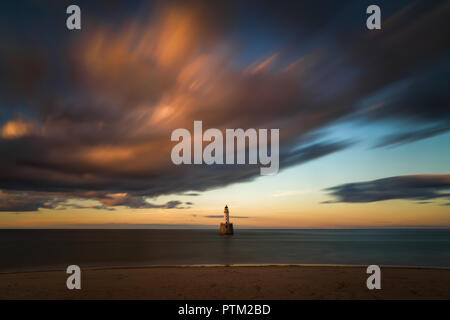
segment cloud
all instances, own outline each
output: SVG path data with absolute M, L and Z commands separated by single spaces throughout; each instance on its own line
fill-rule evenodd
M 56 209 L 62 201 L 63 202 L 65 200 L 52 197 L 47 197 L 40 195 L 34 197 L 30 197 L 28 193 L 5 193 L 0 190 L 0 211 L 5 212 L 27 212 L 36 211 L 40 208 L 47 209 Z
M 101 6 L 89 1 L 80 3 L 87 31 L 68 36 L 64 28 L 53 30 L 48 27 L 59 23 L 51 12 L 65 11 L 63 4 L 55 3 L 52 11 L 42 7 L 39 15 L 27 16 L 27 25 L 20 18 L 4 26 L 18 10 L 7 8 L 0 13 L 0 33 L 5 40 L 0 50 L 0 187 L 11 199 L 2 207 L 16 211 L 58 206 L 51 197 L 62 197 L 59 206 L 71 199 L 92 199 L 107 207 L 125 206 L 131 208 L 182 208 L 178 200 L 162 204 L 153 204 L 147 199 L 164 194 L 184 194 L 194 197 L 198 192 L 259 178 L 259 166 L 174 166 L 170 160 L 171 144 L 170 133 L 177 128 L 192 130 L 193 120 L 202 120 L 205 128 L 280 128 L 280 170 L 297 165 L 352 147 L 354 141 L 317 137 L 316 133 L 339 120 L 352 117 L 372 122 L 393 120 L 428 128 L 411 135 L 403 129 L 386 138 L 379 146 L 410 142 L 446 132 L 450 127 L 449 97 L 447 93 L 449 19 L 450 5 L 441 1 L 415 4 L 405 12 L 399 4 L 387 2 L 383 5 L 389 22 L 382 31 L 369 34 L 353 16 L 359 17 L 366 8 L 357 0 L 345 13 L 335 1 L 326 2 L 328 11 L 315 4 L 277 3 L 277 11 L 269 4 L 250 6 L 228 0 L 225 5 L 210 2 L 170 1 L 154 7 L 146 2 L 133 2 L 143 15 L 115 3 L 119 17 L 105 16 Z M 20 10 L 35 12 L 34 4 L 24 3 Z M 270 48 L 262 50 L 255 39 L 262 39 Z M 25 198 L 31 192 L 35 193 L 34 202 Z M 343 16 L 346 22 L 337 26 L 334 21 L 342 21 Z M 255 18 L 247 19 L 250 10 Z M 127 194 L 122 198 L 111 194 Z
M 9 121 L 2 126 L 1 130 L 0 137 L 4 139 L 14 139 L 29 135 L 37 132 L 36 125 L 32 122 L 26 121 L 22 119 L 15 119 Z
M 303 189 L 305 190 L 287 190 L 281 191 L 272 195 L 274 197 L 281 197 L 299 195 L 306 194 L 312 191 L 308 189 Z
M 210 218 L 224 218 L 224 216 L 222 215 L 207 215 L 203 217 Z M 247 216 L 230 216 L 230 220 L 231 218 L 236 219 L 246 219 L 250 217 Z
M 57 209 L 61 209 L 64 210 L 67 208 L 80 209 L 91 209 L 102 210 L 113 211 L 117 210 L 113 207 L 109 207 L 104 205 L 89 205 L 87 206 L 70 203 L 64 203 L 62 207 Z
M 379 141 L 376 147 L 381 147 L 392 146 L 416 141 L 434 136 L 441 133 L 447 132 L 450 128 L 450 123 L 446 125 L 434 126 L 430 128 L 418 129 L 410 131 L 392 134 L 385 137 Z
M 423 203 L 427 200 L 442 199 L 450 199 L 450 174 L 443 174 L 441 175 L 414 175 L 398 176 L 363 182 L 349 183 L 325 189 L 332 196 L 337 200 L 331 201 L 327 201 L 323 203 L 345 202 L 350 203 L 364 203 L 389 200 L 400 199 L 420 201 Z
M 116 194 L 97 192 L 73 192 L 69 193 L 61 192 L 37 192 L 29 191 L 25 192 L 17 191 L 4 191 L 0 190 L 0 211 L 7 212 L 28 212 L 37 211 L 40 209 L 54 209 L 63 210 L 67 208 L 80 209 L 91 209 L 113 211 L 120 206 L 135 209 L 185 209 L 181 206 L 183 202 L 176 200 L 169 201 L 161 204 L 156 204 L 148 201 L 148 197 L 131 195 L 124 193 L 114 193 Z M 86 200 L 91 200 L 99 204 L 84 204 Z M 74 203 L 73 200 L 81 201 L 81 203 Z
M 183 202 L 176 200 L 169 201 L 164 204 L 155 204 L 147 201 L 147 197 L 143 196 L 138 196 L 132 195 L 125 193 L 110 193 L 108 194 L 100 195 L 93 199 L 95 199 L 100 202 L 107 206 L 124 206 L 130 208 L 138 209 L 149 208 L 160 208 L 169 209 L 178 208 Z

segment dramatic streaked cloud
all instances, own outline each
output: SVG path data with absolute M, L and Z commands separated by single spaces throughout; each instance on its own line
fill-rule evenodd
M 425 200 L 444 199 L 450 199 L 450 174 L 444 174 L 442 175 L 412 175 L 391 177 L 370 181 L 351 183 L 340 185 L 326 189 L 336 200 L 324 202 L 327 203 L 343 202 L 352 203 L 362 203 L 389 200 L 397 199 L 416 200 L 424 200 L 419 203 L 429 203 Z
M 0 50 L 0 186 L 7 198 L 1 205 L 1 211 L 34 211 L 40 208 L 61 208 L 72 199 L 90 199 L 100 203 L 91 208 L 108 210 L 117 206 L 133 208 L 183 208 L 179 200 L 154 205 L 147 200 L 164 193 L 196 196 L 199 192 L 259 177 L 259 166 L 174 166 L 170 159 L 170 133 L 177 128 L 192 129 L 193 120 L 202 120 L 205 128 L 280 128 L 280 170 L 350 148 L 356 142 L 320 136 L 316 133 L 339 120 L 357 118 L 372 122 L 389 120 L 400 121 L 411 129 L 394 132 L 378 145 L 383 146 L 411 142 L 448 131 L 450 127 L 449 97 L 447 93 L 449 20 L 450 5 L 444 1 L 415 3 L 405 8 L 388 2 L 384 6 L 387 20 L 382 30 L 369 33 L 358 20 L 347 19 L 339 25 L 332 23 L 349 15 L 360 17 L 365 5 L 355 0 L 344 12 L 340 3 L 329 1 L 330 11 L 320 6 L 293 2 L 249 5 L 230 1 L 223 5 L 210 2 L 169 1 L 159 6 L 149 6 L 147 2 L 136 2 L 141 14 L 115 3 L 119 17 L 110 17 L 90 1 L 79 3 L 83 10 L 83 31 L 76 33 L 48 29 L 55 18 L 43 8 L 41 16 L 17 16 L 15 24 L 3 25 L 0 18 L 0 35 L 4 40 Z M 34 9 L 25 2 L 22 9 L 4 8 L 0 17 Z M 262 38 L 271 48 L 263 51 L 253 42 Z M 53 3 L 53 10 L 65 12 L 64 4 Z M 246 13 L 252 11 L 255 19 L 248 19 Z M 282 36 L 283 44 L 273 40 Z

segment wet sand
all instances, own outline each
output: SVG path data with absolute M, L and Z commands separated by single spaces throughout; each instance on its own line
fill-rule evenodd
M 354 299 L 450 299 L 450 269 L 390 267 L 381 267 L 381 290 L 368 290 L 366 286 L 366 267 L 360 266 L 227 266 L 208 267 L 196 266 L 194 267 L 161 267 L 92 269 L 81 270 L 81 290 L 68 290 L 65 283 L 68 276 L 64 271 L 52 271 L 9 273 L 0 274 L 0 299 L 202 299 Z

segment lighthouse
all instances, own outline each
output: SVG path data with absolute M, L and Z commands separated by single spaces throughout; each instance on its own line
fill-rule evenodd
M 233 224 L 229 222 L 229 210 L 227 204 L 224 209 L 224 223 L 221 223 L 220 226 L 220 234 L 223 235 L 233 235 L 234 231 L 233 230 Z
M 225 223 L 228 224 L 229 224 L 229 212 L 227 204 L 224 209 L 224 213 Z

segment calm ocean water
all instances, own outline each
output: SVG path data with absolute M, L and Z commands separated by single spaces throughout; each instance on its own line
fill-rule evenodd
M 450 230 L 394 230 L 390 229 L 375 230 L 243 230 L 237 229 L 234 236 L 220 236 L 217 230 L 0 230 L 0 272 L 11 271 L 57 269 L 63 269 L 72 263 L 83 267 L 168 265 L 213 264 L 362 264 L 426 266 L 450 267 Z

